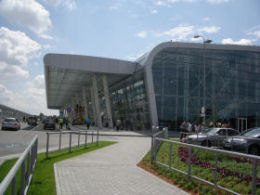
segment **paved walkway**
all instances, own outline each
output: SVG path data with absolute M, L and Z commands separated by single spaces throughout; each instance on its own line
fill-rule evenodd
M 84 195 L 88 194 L 93 195 L 102 195 L 107 194 L 112 195 L 119 194 L 117 195 L 126 194 L 143 194 L 141 195 L 150 194 L 187 194 L 176 187 L 164 181 L 136 166 L 149 149 L 151 141 L 150 138 L 140 137 L 121 137 L 112 136 L 108 137 L 101 137 L 102 140 L 116 140 L 118 143 L 86 154 L 57 163 L 54 168 L 55 172 L 57 195 Z

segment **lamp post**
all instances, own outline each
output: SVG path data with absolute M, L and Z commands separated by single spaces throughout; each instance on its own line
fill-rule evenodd
M 212 40 L 206 39 L 206 41 L 202 35 L 195 35 L 194 38 L 202 38 L 203 40 L 203 105 L 201 110 L 203 115 L 203 122 L 205 125 L 205 119 L 206 115 L 205 110 L 206 112 L 206 74 L 205 59 L 205 46 L 206 42 L 208 44 L 212 42 Z

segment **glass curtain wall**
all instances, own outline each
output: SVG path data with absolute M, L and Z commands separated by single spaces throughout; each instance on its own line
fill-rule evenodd
M 110 94 L 114 124 L 115 126 L 116 121 L 120 119 L 123 129 L 134 130 L 148 129 L 150 126 L 150 118 L 148 108 L 147 98 L 146 94 L 144 76 L 144 71 L 139 71 L 118 83 L 114 84 L 110 89 Z
M 185 48 L 168 48 L 158 53 L 154 59 L 152 67 L 154 87 L 156 98 L 156 102 L 158 118 L 160 125 L 168 126 L 172 129 L 178 129 L 182 120 L 189 120 L 194 123 L 202 121 L 201 114 L 201 109 L 203 105 L 203 85 L 206 89 L 205 101 L 206 115 L 206 123 L 218 121 L 228 123 L 236 129 L 236 121 L 238 117 L 245 117 L 248 121 L 248 128 L 260 125 L 260 53 L 247 51 L 221 50 L 209 50 Z M 205 85 L 203 82 L 203 66 L 205 62 L 205 78 Z

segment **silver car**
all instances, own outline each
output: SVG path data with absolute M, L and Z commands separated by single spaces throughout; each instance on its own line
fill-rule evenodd
M 10 129 L 15 130 L 19 130 L 21 128 L 20 121 L 19 123 L 18 119 L 14 118 L 5 118 L 3 122 L 2 121 L 2 125 L 1 129 L 3 130 Z
M 236 130 L 231 128 L 210 128 L 201 133 L 190 135 L 188 136 L 183 140 L 187 143 L 194 144 L 198 144 L 204 146 L 210 146 L 208 147 L 214 146 L 223 147 L 223 143 L 224 139 L 230 136 L 234 136 L 239 135 L 239 131 Z

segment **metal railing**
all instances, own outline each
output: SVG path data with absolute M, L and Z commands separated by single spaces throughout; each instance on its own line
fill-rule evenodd
M 37 158 L 38 137 L 37 134 L 33 139 L 19 158 L 15 164 L 8 173 L 3 180 L 0 185 L 0 195 L 4 194 L 11 183 L 11 193 L 12 195 L 16 194 L 16 188 L 19 186 L 19 194 L 22 195 L 27 194 L 28 189 L 33 175 L 33 171 L 35 167 L 37 159 Z M 18 170 L 21 170 L 20 175 L 21 179 L 20 180 L 20 185 L 18 185 L 17 186 L 16 177 L 18 174 Z
M 153 163 L 166 167 L 177 172 L 188 176 L 188 178 L 193 178 L 200 181 L 213 186 L 230 193 L 235 194 L 240 194 L 217 184 L 218 180 L 219 160 L 219 155 L 222 154 L 231 156 L 235 156 L 240 158 L 244 158 L 248 160 L 248 162 L 252 163 L 251 177 L 252 181 L 252 194 L 255 195 L 256 193 L 257 179 L 257 166 L 259 166 L 260 157 L 259 156 L 251 155 L 223 150 L 210 148 L 201 146 L 183 143 L 166 139 L 155 136 L 153 137 L 152 138 L 152 155 L 155 155 L 152 159 Z M 209 181 L 201 178 L 195 175 L 191 175 L 192 163 L 192 149 L 200 149 L 200 150 L 213 152 L 215 155 L 215 164 L 214 164 L 212 169 L 214 170 L 214 182 Z M 173 145 L 183 146 L 187 148 L 188 148 L 187 165 L 187 172 L 184 171 L 176 168 L 172 166 L 172 149 Z M 157 161 L 156 157 L 157 153 L 156 145 L 153 143 L 157 141 L 158 142 L 165 142 L 169 144 L 169 157 L 168 164 L 167 164 Z
M 154 138 L 159 137 L 164 138 L 168 138 L 168 128 L 166 127 L 162 128 L 161 132 L 158 126 L 153 126 L 152 130 L 153 132 L 152 138 L 151 141 L 151 160 L 153 163 L 156 159 L 156 154 L 160 146 L 161 142 L 158 141 Z
M 57 151 L 65 150 L 68 149 L 70 153 L 71 152 L 73 146 L 74 148 L 75 144 L 72 144 L 72 140 L 74 134 L 75 135 L 77 136 L 77 145 L 79 148 L 81 141 L 80 143 L 81 136 L 84 136 L 84 142 L 83 142 L 85 150 L 87 147 L 88 141 L 88 137 L 91 137 L 91 144 L 96 143 L 96 145 L 98 145 L 99 139 L 99 131 L 89 130 L 81 130 L 79 131 L 64 131 L 50 132 L 46 132 L 47 136 L 46 147 L 46 159 L 48 159 L 49 155 L 49 153 Z M 58 149 L 52 149 L 50 152 L 50 136 L 52 135 L 59 135 Z M 65 134 L 69 135 L 68 138 L 68 147 L 62 147 L 62 135 L 67 135 Z M 96 138 L 95 143 L 94 140 L 94 135 Z

